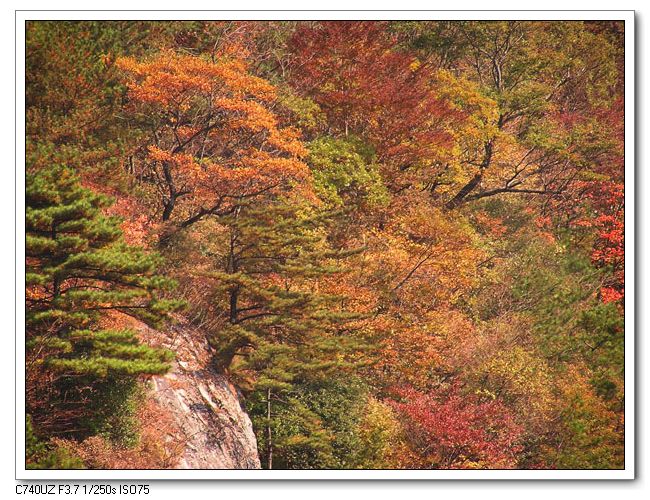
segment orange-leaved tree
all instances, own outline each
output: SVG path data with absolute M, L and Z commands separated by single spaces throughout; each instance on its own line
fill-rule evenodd
M 129 160 L 129 167 L 140 180 L 154 186 L 158 195 L 161 219 L 186 227 L 212 214 L 217 215 L 232 213 L 241 202 L 262 194 L 303 186 L 308 191 L 309 168 L 300 160 L 307 152 L 293 127 L 282 128 L 272 109 L 276 102 L 275 89 L 270 83 L 249 73 L 246 62 L 225 49 L 211 58 L 180 54 L 170 51 L 163 51 L 147 60 L 139 61 L 132 58 L 119 58 L 117 64 L 122 71 L 128 88 L 127 108 L 133 120 L 148 133 L 147 139 Z

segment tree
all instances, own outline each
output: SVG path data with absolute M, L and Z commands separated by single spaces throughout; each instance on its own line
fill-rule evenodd
M 182 296 L 190 306 L 180 317 L 208 338 L 206 365 L 236 385 L 253 423 L 263 468 L 615 468 L 623 466 L 624 406 L 624 28 L 622 22 L 475 21 L 321 21 L 37 22 L 27 23 L 27 282 L 27 460 L 29 467 L 167 467 L 173 464 L 156 443 L 165 429 L 145 430 L 160 414 L 146 409 L 146 379 L 169 368 L 173 354 L 155 347 Z M 162 256 L 141 249 L 158 242 Z
M 112 140 L 116 134 L 114 112 L 120 104 L 121 94 L 115 68 L 108 54 L 121 53 L 130 50 L 138 50 L 137 40 L 145 37 L 149 31 L 146 25 L 120 22 L 104 23 L 93 21 L 71 21 L 51 22 L 28 22 L 26 26 L 27 34 L 26 97 L 28 137 L 37 142 L 51 142 L 60 147 L 83 146 L 89 149 L 95 149 L 95 153 L 108 150 L 113 144 L 104 144 L 102 149 L 97 138 Z M 126 44 L 129 38 L 132 44 Z
M 349 138 L 334 139 L 330 138 L 319 138 L 309 144 L 309 152 L 308 162 L 312 170 L 316 194 L 330 207 L 338 208 L 351 205 L 355 208 L 374 208 L 386 204 L 389 197 L 380 175 L 374 152 L 360 141 Z
M 228 323 L 213 340 L 218 349 L 217 364 L 222 370 L 228 368 L 236 355 L 263 347 L 266 343 L 296 345 L 331 343 L 336 342 L 329 336 L 339 322 L 356 317 L 339 306 L 343 297 L 318 291 L 319 280 L 338 271 L 334 261 L 352 253 L 329 248 L 319 227 L 322 222 L 322 214 L 310 212 L 307 206 L 291 205 L 284 201 L 270 201 L 262 206 L 241 206 L 234 214 L 221 218 L 220 222 L 224 225 L 225 249 L 220 256 L 221 270 L 208 273 L 216 282 L 217 289 L 222 291 L 223 304 L 227 312 Z
M 469 394 L 462 394 L 457 386 L 453 386 L 449 389 L 434 391 L 428 394 L 420 393 L 409 388 L 396 391 L 400 400 L 392 402 L 393 407 L 406 419 L 405 424 L 410 441 L 422 458 L 421 468 L 514 468 L 519 447 L 518 441 L 521 434 L 521 428 L 514 422 L 511 414 L 498 400 L 481 401 Z
M 216 369 L 229 372 L 259 404 L 256 422 L 263 422 L 260 439 L 265 445 L 265 465 L 272 469 L 274 451 L 297 445 L 323 451 L 329 447 L 327 433 L 318 426 L 319 419 L 295 397 L 303 385 L 352 369 L 353 362 L 351 358 L 360 347 L 351 324 L 359 315 L 346 311 L 344 296 L 328 292 L 324 280 L 340 271 L 335 262 L 354 252 L 333 250 L 327 245 L 322 230 L 323 216 L 307 205 L 290 204 L 282 200 L 269 200 L 259 207 L 259 199 L 254 205 L 242 206 L 233 214 L 219 219 L 224 228 L 221 242 L 212 235 L 212 241 L 224 250 L 219 257 L 221 269 L 207 274 L 216 282 L 212 294 L 218 298 L 217 310 L 224 311 L 227 322 L 215 328 L 210 340 L 215 350 Z M 274 438 L 272 429 L 278 429 L 278 419 L 288 410 L 301 424 L 283 437 Z
M 235 211 L 239 202 L 270 192 L 278 192 L 300 186 L 308 176 L 308 168 L 299 159 L 307 153 L 295 129 L 290 127 L 281 128 L 271 108 L 276 100 L 275 89 L 270 83 L 249 73 L 245 61 L 226 49 L 212 58 L 183 55 L 166 50 L 142 62 L 129 58 L 118 58 L 117 65 L 122 70 L 128 89 L 130 114 L 148 134 L 146 141 L 133 156 L 133 170 L 137 178 L 154 186 L 162 209 L 161 221 L 171 221 L 173 213 L 178 215 L 175 221 L 183 228 L 211 215 L 225 215 Z
M 623 437 L 623 414 L 612 411 L 596 393 L 588 380 L 588 371 L 579 365 L 568 369 L 564 377 L 559 380 L 557 388 L 561 401 L 556 420 L 557 429 L 550 433 L 550 438 L 540 454 L 549 465 L 561 469 L 620 469 L 624 468 Z
M 396 41 L 384 22 L 354 22 L 347 21 L 317 23 L 299 26 L 290 42 L 293 58 L 289 80 L 299 93 L 312 97 L 327 116 L 328 128 L 336 135 L 356 135 L 362 137 L 376 148 L 379 160 L 401 170 L 406 170 L 414 166 L 430 166 L 446 154 L 453 143 L 447 127 L 462 118 L 438 94 L 434 68 L 419 61 L 411 54 L 396 50 Z
M 78 177 L 66 166 L 54 165 L 48 169 L 30 172 L 26 188 L 26 332 L 28 354 L 28 410 L 35 414 L 46 410 L 47 402 L 38 397 L 38 377 L 44 373 L 59 374 L 56 378 L 68 385 L 71 380 L 88 382 L 108 377 L 135 376 L 143 374 L 159 374 L 168 371 L 171 352 L 142 345 L 133 332 L 126 330 L 96 330 L 94 323 L 102 312 L 114 310 L 157 324 L 167 317 L 167 313 L 180 307 L 179 301 L 159 298 L 160 291 L 171 289 L 173 282 L 155 274 L 160 259 L 137 248 L 122 244 L 118 219 L 101 216 L 101 210 L 109 205 L 109 200 L 80 186 Z M 49 417 L 40 413 L 39 417 Z
M 622 303 L 624 298 L 625 262 L 624 193 L 624 184 L 609 182 L 598 182 L 595 186 L 591 186 L 588 195 L 595 207 L 594 219 L 590 220 L 583 220 L 583 224 L 593 226 L 596 230 L 596 238 L 592 254 L 592 261 L 596 266 L 608 269 L 611 273 L 601 290 L 601 297 L 604 302 Z
M 57 446 L 53 447 L 44 442 L 40 441 L 34 433 L 30 415 L 26 414 L 26 430 L 25 434 L 26 448 L 26 468 L 31 469 L 85 469 L 84 464 L 82 460 L 72 452 L 65 447 Z
M 124 88 L 118 77 L 115 59 L 118 55 L 145 53 L 156 28 L 156 23 L 121 21 L 28 21 L 26 25 L 26 100 L 27 132 L 26 151 L 29 164 L 35 167 L 46 168 L 53 163 L 62 163 L 75 170 L 84 180 L 91 178 L 104 189 L 123 184 L 124 173 L 120 159 L 137 136 L 124 127 L 119 112 L 123 100 Z
M 268 391 L 260 391 L 252 395 L 246 404 L 256 429 L 263 467 L 282 469 L 356 469 L 389 467 L 395 463 L 400 450 L 400 428 L 396 416 L 390 407 L 371 398 L 371 389 L 362 379 L 351 372 L 322 371 L 316 378 L 314 372 L 309 376 L 294 381 L 290 390 L 273 391 L 269 400 Z M 270 415 L 267 408 L 270 400 L 272 404 Z M 272 454 L 270 461 L 269 450 Z
M 592 33 L 584 23 L 507 22 L 462 22 L 454 26 L 453 35 L 463 41 L 451 62 L 447 43 L 437 43 L 450 33 L 448 28 L 441 31 L 439 23 L 431 23 L 429 29 L 417 26 L 418 36 L 411 38 L 411 42 L 425 60 L 444 58 L 447 67 L 464 73 L 479 86 L 484 95 L 494 100 L 498 107 L 498 113 L 491 125 L 493 129 L 476 147 L 462 152 L 460 160 L 467 174 L 458 178 L 456 192 L 445 202 L 448 209 L 456 208 L 469 201 L 507 193 L 559 195 L 566 190 L 582 171 L 590 170 L 601 161 L 612 146 L 607 130 L 593 118 L 597 110 L 610 106 L 612 89 L 616 83 L 615 49 L 609 41 Z

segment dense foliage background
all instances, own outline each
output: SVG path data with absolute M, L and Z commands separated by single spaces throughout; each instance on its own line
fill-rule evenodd
M 624 423 L 623 26 L 616 22 L 126 22 L 27 22 L 27 112 L 27 463 L 31 468 L 93 467 L 84 457 L 103 452 L 110 467 L 173 467 L 158 445 L 165 418 L 148 402 L 146 378 L 168 371 L 173 354 L 138 337 L 131 326 L 141 321 L 162 330 L 180 315 L 201 327 L 213 348 L 213 369 L 227 374 L 242 391 L 256 431 L 264 468 L 622 468 Z

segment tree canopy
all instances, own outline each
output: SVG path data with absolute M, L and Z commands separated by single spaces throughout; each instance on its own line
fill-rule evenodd
M 175 355 L 141 332 L 171 335 L 171 323 L 180 318 L 198 327 L 210 348 L 210 369 L 236 384 L 255 428 L 262 465 L 268 468 L 314 468 L 615 469 L 624 467 L 624 120 L 623 23 L 606 21 L 93 21 L 31 22 L 27 24 L 27 73 L 26 300 L 28 463 L 36 468 L 85 466 L 70 450 L 98 436 L 120 453 L 137 445 L 136 416 L 148 397 L 146 379 L 169 371 Z

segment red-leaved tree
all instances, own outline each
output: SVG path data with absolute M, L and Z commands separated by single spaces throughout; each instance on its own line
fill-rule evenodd
M 398 400 L 390 403 L 402 416 L 408 441 L 413 450 L 419 457 L 418 467 L 450 469 L 467 468 L 516 468 L 516 456 L 520 449 L 518 441 L 522 434 L 522 428 L 516 424 L 508 409 L 497 400 L 480 400 L 475 394 L 462 394 L 458 386 L 454 384 L 450 389 L 432 391 L 428 393 L 419 392 L 411 388 L 399 389 L 396 393 Z
M 290 47 L 294 57 L 290 81 L 298 91 L 311 97 L 327 115 L 329 128 L 336 133 L 361 135 L 372 143 L 382 161 L 388 161 L 402 169 L 406 169 L 423 160 L 430 162 L 440 157 L 440 153 L 451 146 L 452 138 L 446 127 L 450 122 L 461 118 L 436 91 L 435 67 L 419 62 L 412 54 L 396 49 L 396 40 L 389 32 L 385 22 L 329 22 L 300 26 L 291 38 Z

